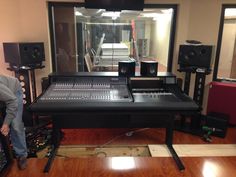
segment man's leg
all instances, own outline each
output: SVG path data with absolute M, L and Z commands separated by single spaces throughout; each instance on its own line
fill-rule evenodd
M 17 91 L 16 95 L 18 99 L 18 111 L 16 116 L 13 120 L 11 124 L 11 140 L 16 156 L 18 160 L 18 165 L 20 169 L 24 169 L 26 167 L 27 149 L 26 142 L 24 125 L 22 120 L 23 106 L 23 94 L 20 88 L 19 91 Z

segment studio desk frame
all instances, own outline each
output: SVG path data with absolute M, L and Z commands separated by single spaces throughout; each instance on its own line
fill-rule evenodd
M 179 92 L 186 100 L 178 103 L 174 102 L 162 103 L 164 102 L 130 102 L 77 102 L 72 104 L 68 103 L 60 104 L 53 104 L 47 103 L 39 104 L 37 99 L 31 104 L 30 109 L 33 112 L 39 115 L 49 115 L 52 117 L 53 137 L 53 142 L 52 150 L 47 163 L 44 169 L 44 172 L 49 172 L 52 163 L 56 155 L 58 147 L 60 146 L 60 130 L 63 128 L 143 128 L 147 127 L 152 128 L 166 128 L 166 133 L 165 142 L 177 165 L 179 170 L 183 170 L 186 169 L 172 146 L 173 141 L 174 123 L 175 115 L 179 113 L 192 114 L 199 111 L 199 107 L 195 102 L 182 92 L 179 89 Z M 107 73 L 109 72 L 101 73 L 102 72 L 96 73 L 92 73 L 60 74 L 53 74 L 49 75 L 49 79 L 56 77 L 79 77 L 94 76 L 98 77 L 111 76 L 118 76 L 118 73 Z M 158 78 L 169 77 L 175 77 L 172 73 L 158 73 Z

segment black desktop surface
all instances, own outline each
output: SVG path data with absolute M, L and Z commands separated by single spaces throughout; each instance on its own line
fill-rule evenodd
M 118 72 L 77 72 L 69 73 L 71 72 L 66 73 L 62 73 L 57 72 L 49 74 L 49 77 L 54 77 L 69 76 L 67 77 L 76 76 L 99 76 L 97 77 L 102 76 L 119 76 Z M 158 72 L 157 75 L 157 77 L 174 77 L 175 75 L 173 73 L 169 72 Z M 141 76 L 139 72 L 136 72 L 134 77 L 143 77 L 145 76 Z M 149 77 L 144 77 L 147 78 Z M 151 78 L 150 76 L 149 78 Z

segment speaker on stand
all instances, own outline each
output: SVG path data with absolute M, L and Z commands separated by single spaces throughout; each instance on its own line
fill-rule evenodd
M 199 135 L 202 133 L 201 124 L 202 126 L 202 117 L 201 112 L 203 100 L 204 91 L 205 83 L 205 79 L 206 75 L 210 74 L 211 70 L 210 68 L 212 56 L 213 46 L 209 45 L 203 45 L 199 42 L 194 44 L 190 43 L 184 45 L 180 45 L 179 50 L 178 63 L 180 67 L 177 71 L 183 72 L 185 73 L 184 88 L 184 92 L 188 95 L 189 95 L 189 91 L 191 79 L 191 75 L 192 73 L 196 73 L 196 77 L 194 87 L 194 92 L 193 99 L 199 106 L 199 113 L 194 115 L 189 116 L 181 115 L 181 125 L 177 129 L 194 134 Z M 186 117 L 190 117 L 191 118 L 190 122 L 186 121 Z M 189 126 L 186 125 L 190 123 Z
M 206 75 L 210 74 L 211 70 L 210 67 L 212 56 L 212 50 L 213 46 L 209 45 L 180 45 L 179 50 L 178 65 L 179 63 L 180 69 L 178 69 L 178 71 L 183 72 L 185 72 L 184 91 L 188 95 L 189 93 L 191 75 L 192 73 L 196 73 L 195 85 L 194 94 L 194 101 L 200 106 L 202 106 L 203 96 L 205 83 L 205 79 Z

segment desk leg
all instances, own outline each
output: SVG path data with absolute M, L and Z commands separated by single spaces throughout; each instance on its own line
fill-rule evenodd
M 55 148 L 53 144 L 52 147 L 50 154 L 48 158 L 47 164 L 45 166 L 43 171 L 44 173 L 48 173 L 50 169 L 54 159 L 57 153 L 57 149 L 56 146 Z
M 57 127 L 59 126 L 57 126 L 55 121 L 51 122 L 53 123 L 52 142 L 52 147 L 49 158 L 48 159 L 47 163 L 44 168 L 44 172 L 43 170 L 44 173 L 48 173 L 50 169 L 54 159 L 57 153 L 58 146 L 59 148 L 61 134 L 60 133 L 60 128 Z
M 181 160 L 178 155 L 175 151 L 172 145 L 173 141 L 174 125 L 174 117 L 170 117 L 170 121 L 169 122 L 168 127 L 166 127 L 166 144 L 169 150 L 177 165 L 180 171 L 183 171 L 185 168 Z
M 177 165 L 179 170 L 181 171 L 185 170 L 185 168 L 181 160 L 178 155 L 175 151 L 172 145 L 167 145 L 167 146 L 169 150 L 172 155 L 172 157 L 173 157 L 175 162 Z

